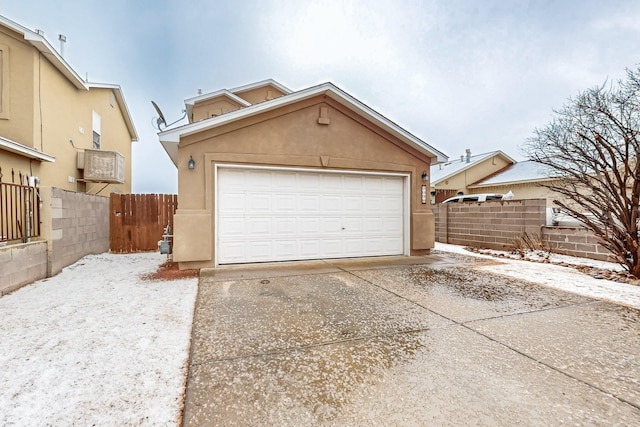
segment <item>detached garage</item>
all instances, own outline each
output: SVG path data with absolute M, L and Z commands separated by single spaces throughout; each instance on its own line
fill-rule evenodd
M 178 169 L 178 210 L 174 218 L 174 259 L 184 268 L 210 267 L 227 264 L 398 255 L 427 255 L 434 242 L 434 223 L 428 200 L 428 173 L 430 165 L 448 160 L 443 154 L 329 83 L 294 92 L 271 79 L 259 83 L 198 96 L 185 101 L 190 124 L 159 133 L 160 141 Z

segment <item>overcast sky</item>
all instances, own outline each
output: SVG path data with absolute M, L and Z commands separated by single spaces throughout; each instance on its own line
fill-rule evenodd
M 133 1 L 129 0 L 2 0 L 0 14 L 26 27 L 45 31 L 45 37 L 58 49 L 58 34 L 66 34 L 65 58 L 78 74 L 92 82 L 120 84 L 140 138 L 133 150 L 133 193 L 177 193 L 177 171 L 160 145 L 152 122 L 155 112 L 149 100 L 158 102 L 169 122 L 181 117 L 185 99 L 196 95 L 199 88 L 206 93 L 271 78 L 296 91 L 328 80 L 453 159 L 469 148 L 476 154 L 500 149 L 517 160 L 525 159 L 519 148 L 532 131 L 548 122 L 554 109 L 581 90 L 623 77 L 625 68 L 637 68 L 640 64 L 640 0 L 587 1 L 421 0 L 354 1 L 254 0 Z

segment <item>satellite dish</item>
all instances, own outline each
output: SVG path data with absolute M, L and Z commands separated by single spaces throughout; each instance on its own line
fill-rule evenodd
M 166 120 L 161 110 L 157 104 L 152 100 L 151 102 L 155 109 L 158 115 L 158 116 L 155 121 L 156 122 L 156 126 L 158 130 L 161 130 L 161 126 L 165 126 L 166 128 Z

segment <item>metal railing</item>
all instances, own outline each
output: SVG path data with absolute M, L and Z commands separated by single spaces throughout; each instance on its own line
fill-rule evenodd
M 37 178 L 20 175 L 20 182 L 24 182 L 25 184 L 6 183 L 0 182 L 0 242 L 14 242 L 16 241 L 27 242 L 32 238 L 40 236 L 40 197 L 37 186 Z

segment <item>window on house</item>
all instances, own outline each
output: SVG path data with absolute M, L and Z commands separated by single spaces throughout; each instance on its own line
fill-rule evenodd
M 93 111 L 92 120 L 92 148 L 98 151 L 101 147 L 101 137 L 100 139 L 101 131 L 101 118 L 99 114 Z
M 93 149 L 98 150 L 100 149 L 100 134 L 99 134 L 95 131 L 93 131 Z

